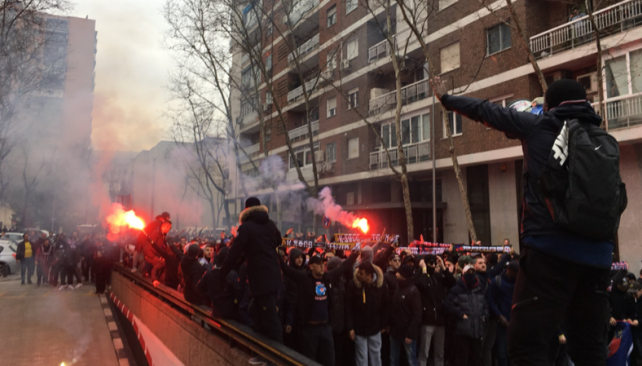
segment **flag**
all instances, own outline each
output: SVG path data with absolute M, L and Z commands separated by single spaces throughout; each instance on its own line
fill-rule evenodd
M 629 365 L 629 357 L 633 349 L 633 339 L 630 324 L 626 322 L 617 322 L 614 336 L 609 345 L 608 350 L 608 356 L 606 364 L 608 366 L 625 366 Z

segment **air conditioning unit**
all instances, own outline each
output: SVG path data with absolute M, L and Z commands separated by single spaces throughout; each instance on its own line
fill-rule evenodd
M 587 93 L 591 93 L 598 92 L 599 87 L 598 84 L 597 78 L 597 74 L 598 73 L 594 72 L 592 73 L 580 76 L 577 77 L 577 81 L 585 87 Z
M 350 60 L 346 59 L 344 60 L 342 60 L 341 64 L 342 70 L 350 70 Z
M 320 163 L 324 162 L 325 158 L 324 152 L 326 151 L 322 150 L 318 150 L 317 152 L 316 150 L 314 154 L 315 158 L 315 162 Z

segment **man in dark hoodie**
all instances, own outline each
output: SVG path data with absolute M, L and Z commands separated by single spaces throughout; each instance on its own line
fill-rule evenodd
M 488 308 L 484 293 L 480 279 L 476 276 L 474 267 L 470 265 L 466 265 L 463 270 L 463 276 L 451 290 L 444 303 L 446 309 L 446 313 L 452 317 L 455 323 L 455 338 L 457 346 L 456 366 L 482 365 L 482 340 L 484 333 L 484 323 L 488 318 Z
M 238 320 L 238 305 L 240 301 L 240 287 L 239 278 L 237 272 L 233 270 L 229 272 L 226 278 L 219 277 L 221 273 L 220 269 L 228 254 L 229 250 L 227 247 L 221 249 L 214 259 L 213 268 L 208 270 L 206 274 L 200 279 L 197 285 L 197 290 L 204 296 L 209 297 L 212 307 L 212 317 L 222 319 L 231 319 Z
M 349 331 L 350 338 L 355 342 L 355 366 L 376 366 L 381 365 L 381 355 L 382 339 L 381 334 L 388 324 L 389 308 L 389 298 L 388 291 L 384 283 L 383 271 L 377 266 L 366 262 L 360 264 L 354 272 L 354 277 L 348 284 L 346 291 L 346 326 Z
M 515 283 L 519 269 L 519 262 L 512 260 L 504 272 L 500 275 L 492 279 L 488 289 L 487 296 L 488 303 L 491 313 L 495 316 L 488 322 L 491 322 L 497 319 L 498 326 L 497 327 L 495 345 L 496 343 L 496 353 L 498 362 L 498 366 L 508 366 L 508 327 L 510 323 L 510 313 L 511 309 Z
M 187 255 L 182 260 L 180 264 L 180 270 L 182 274 L 184 288 L 183 293 L 186 300 L 196 305 L 205 305 L 206 301 L 196 289 L 197 284 L 205 272 L 205 268 L 198 261 L 198 256 L 200 248 L 196 245 L 191 245 L 188 249 Z
M 247 276 L 251 293 L 254 298 L 254 305 L 257 310 L 255 324 L 259 332 L 278 342 L 283 344 L 282 325 L 278 317 L 277 302 L 277 293 L 283 286 L 278 256 L 276 248 L 281 245 L 282 239 L 280 231 L 269 217 L 267 207 L 261 205 L 260 200 L 255 197 L 249 197 L 245 203 L 245 208 L 240 215 L 240 225 L 235 239 L 228 255 L 221 269 L 221 275 L 224 279 L 230 271 L 237 266 L 243 256 L 247 263 Z
M 360 252 L 359 242 L 353 249 L 352 254 L 343 263 L 333 270 L 326 272 L 324 266 L 322 258 L 318 256 L 311 256 L 309 263 L 309 270 L 302 272 L 289 267 L 281 258 L 280 263 L 283 274 L 297 282 L 298 292 L 295 318 L 297 323 L 300 353 L 326 366 L 335 364 L 332 329 L 330 325 L 330 302 L 328 288 L 330 283 L 351 270 Z
M 335 366 L 349 365 L 353 364 L 349 361 L 353 360 L 348 333 L 346 329 L 345 312 L 346 287 L 350 273 L 346 271 L 345 275 L 336 277 L 328 283 L 329 309 L 330 325 L 331 325 L 334 344 L 335 358 Z M 326 272 L 331 271 L 340 266 L 343 260 L 337 256 L 330 257 L 326 264 Z
M 592 241 L 568 232 L 555 223 L 543 199 L 543 193 L 539 181 L 554 145 L 566 120 L 575 119 L 598 126 L 602 120 L 587 101 L 585 88 L 578 82 L 568 79 L 561 79 L 551 83 L 546 91 L 544 113 L 539 115 L 518 112 L 514 109 L 505 108 L 481 99 L 451 96 L 442 80 L 437 76 L 431 83 L 434 93 L 444 107 L 506 133 L 508 137 L 521 139 L 524 156 L 524 194 L 520 237 L 525 248 L 517 281 L 509 331 L 509 355 L 514 364 L 548 364 L 547 357 L 550 343 L 564 317 L 570 357 L 578 364 L 605 364 L 607 340 L 603 331 L 607 320 L 608 300 L 605 294 L 609 281 L 608 275 L 612 260 L 613 240 L 601 241 Z
M 419 328 L 421 323 L 422 313 L 421 295 L 416 287 L 412 282 L 413 272 L 413 268 L 408 264 L 401 265 L 396 273 L 397 281 L 397 286 L 391 301 L 390 334 L 390 366 L 399 366 L 400 355 L 402 344 L 405 351 L 409 366 L 417 366 L 417 342 L 419 338 Z
M 416 278 L 416 285 L 421 295 L 422 303 L 421 343 L 419 349 L 418 360 L 419 366 L 426 366 L 428 360 L 431 343 L 433 344 L 433 357 L 435 366 L 444 366 L 445 332 L 445 316 L 444 301 L 449 290 L 456 282 L 452 273 L 446 270 L 443 260 L 439 257 L 432 255 L 426 255 L 419 263 L 422 273 Z
M 284 337 L 285 345 L 293 349 L 297 349 L 297 343 L 295 317 L 295 310 L 297 299 L 297 282 L 289 277 L 284 278 L 286 293 L 284 308 L 285 335 Z M 299 248 L 292 248 L 289 252 L 289 266 L 298 271 L 305 272 L 305 255 Z

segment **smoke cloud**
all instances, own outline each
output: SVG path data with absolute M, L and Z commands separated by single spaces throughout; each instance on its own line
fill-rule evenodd
M 337 204 L 332 196 L 331 188 L 325 186 L 319 193 L 319 198 L 317 199 L 312 197 L 307 200 L 308 208 L 314 211 L 315 214 L 324 215 L 330 219 L 330 220 L 338 222 L 351 229 L 356 224 L 354 223 L 364 219 L 359 218 L 353 214 L 344 210 L 341 206 Z

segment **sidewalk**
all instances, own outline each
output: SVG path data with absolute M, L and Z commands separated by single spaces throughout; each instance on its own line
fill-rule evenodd
M 0 329 L 2 329 L 2 351 L 0 355 L 1 364 L 15 366 L 57 366 L 64 362 L 66 366 L 75 365 L 101 366 L 106 365 L 119 365 L 99 297 L 94 295 L 95 289 L 93 285 L 85 285 L 76 290 L 68 290 L 58 291 L 57 288 L 45 287 L 40 288 L 35 285 L 20 285 L 19 275 L 12 275 L 0 282 Z

